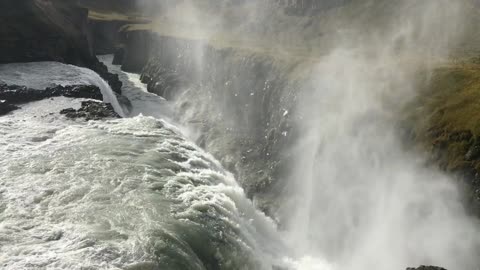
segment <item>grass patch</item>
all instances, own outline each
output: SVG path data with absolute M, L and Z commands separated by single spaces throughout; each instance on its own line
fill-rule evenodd
M 406 109 L 407 121 L 412 125 L 416 141 L 431 151 L 439 151 L 443 154 L 439 156 L 440 162 L 446 169 L 453 171 L 467 167 L 480 168 L 480 160 L 466 160 L 465 156 L 474 142 L 480 138 L 480 65 L 471 61 L 462 63 L 450 64 L 435 69 L 425 82 L 417 98 Z

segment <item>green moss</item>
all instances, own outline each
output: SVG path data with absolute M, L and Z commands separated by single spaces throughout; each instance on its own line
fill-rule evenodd
M 467 161 L 465 157 L 475 138 L 480 138 L 480 66 L 471 61 L 464 63 L 450 64 L 438 68 L 422 83 L 423 87 L 415 101 L 406 108 L 406 121 L 412 125 L 416 141 L 428 150 L 433 151 L 441 150 L 442 154 L 438 157 L 441 164 L 445 165 L 446 169 L 453 171 L 461 170 L 466 167 L 480 168 L 480 161 Z
M 455 171 L 463 169 L 469 166 L 470 162 L 466 161 L 464 157 L 469 148 L 469 144 L 468 141 L 461 141 L 459 142 L 453 142 L 448 145 L 447 153 L 447 157 L 448 161 L 446 169 L 450 171 Z

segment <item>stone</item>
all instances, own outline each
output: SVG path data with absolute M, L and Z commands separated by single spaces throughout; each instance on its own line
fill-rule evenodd
M 19 107 L 12 104 L 6 101 L 2 100 L 0 100 L 0 116 L 5 115 L 12 111 L 19 109 Z
M 70 108 L 60 111 L 60 114 L 64 115 L 68 118 L 73 119 L 83 118 L 88 121 L 91 120 L 99 120 L 107 118 L 120 118 L 120 116 L 114 111 L 113 107 L 110 103 L 106 103 L 94 101 L 83 101 L 81 104 L 81 108 L 77 110 Z

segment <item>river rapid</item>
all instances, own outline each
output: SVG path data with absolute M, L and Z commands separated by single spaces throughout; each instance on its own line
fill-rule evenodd
M 50 63 L 11 64 L 0 66 L 0 79 L 7 83 L 42 88 L 52 84 L 95 84 L 101 88 L 105 101 L 113 103 L 116 111 L 127 118 L 104 121 L 69 120 L 57 113 L 62 109 L 71 107 L 78 108 L 82 100 L 59 97 L 21 105 L 21 109 L 0 118 L 0 172 L 0 268 L 5 269 L 198 269 L 271 269 L 274 259 L 272 254 L 279 252 L 282 245 L 278 239 L 274 223 L 254 208 L 230 173 L 223 169 L 217 160 L 190 141 L 181 129 L 168 122 L 168 104 L 161 98 L 146 92 L 137 75 L 120 73 L 125 85 L 123 92 L 131 101 L 131 108 L 123 109 L 106 83 L 89 70 L 62 64 Z

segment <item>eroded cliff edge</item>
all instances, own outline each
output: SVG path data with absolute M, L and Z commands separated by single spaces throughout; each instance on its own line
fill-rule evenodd
M 282 210 L 278 208 L 279 202 L 289 197 L 288 173 L 294 157 L 287 154 L 298 136 L 298 131 L 295 126 L 301 116 L 296 111 L 296 104 L 300 91 L 307 91 L 310 86 L 308 80 L 314 70 L 315 60 L 241 48 L 224 47 L 198 40 L 163 35 L 143 29 L 124 32 L 125 55 L 134 53 L 135 57 L 118 59 L 126 70 L 141 72 L 143 82 L 148 85 L 148 90 L 172 101 L 177 108 L 176 116 L 179 121 L 193 128 L 197 143 L 216 156 L 228 169 L 234 173 L 248 195 L 261 209 L 281 222 Z M 441 124 L 437 118 L 430 118 L 432 111 L 438 111 L 437 106 L 444 105 L 442 101 L 456 99 L 446 94 L 458 96 L 456 89 L 465 89 L 474 80 L 480 79 L 475 74 L 480 71 L 480 67 L 470 59 L 466 65 L 452 65 L 447 68 L 442 66 L 434 69 L 432 81 L 419 80 L 424 86 L 424 91 L 420 92 L 414 109 L 409 108 L 408 121 L 398 118 L 398 127 L 406 134 L 406 147 L 429 148 L 438 138 L 430 137 L 427 141 L 420 130 Z M 468 143 L 456 157 L 448 156 L 448 146 L 441 149 L 440 153 L 447 153 L 447 160 L 441 159 L 438 151 L 428 151 L 432 166 L 439 166 L 444 170 L 456 175 L 465 186 L 468 194 L 468 204 L 478 215 L 478 191 L 480 187 L 474 164 L 480 162 L 480 154 L 466 155 L 472 147 L 476 147 L 476 134 L 465 137 Z M 469 164 L 468 170 L 445 166 L 445 162 L 456 161 L 459 157 L 465 160 L 460 164 Z M 444 90 L 436 105 L 426 102 L 434 98 L 427 91 L 436 91 L 440 84 Z M 470 74 L 454 84 L 445 83 L 457 72 Z M 458 133 L 459 128 L 444 130 L 448 137 Z M 460 116 L 467 120 L 472 116 L 468 113 Z M 419 72 L 421 78 L 431 77 Z M 448 144 L 452 147 L 458 143 L 453 141 Z M 199 51 L 203 53 L 200 61 L 198 57 Z

